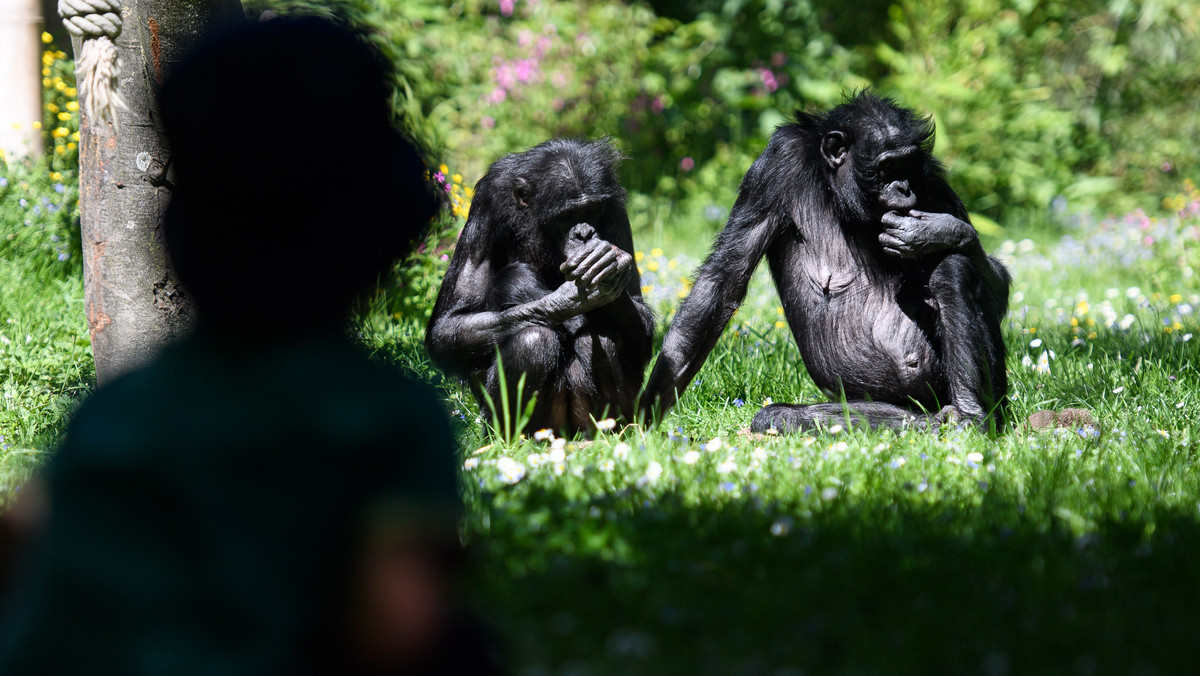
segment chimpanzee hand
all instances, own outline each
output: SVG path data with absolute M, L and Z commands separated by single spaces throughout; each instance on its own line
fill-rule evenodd
M 567 281 L 575 283 L 581 300 L 591 309 L 607 304 L 618 298 L 627 286 L 635 269 L 632 256 L 618 247 L 596 236 L 594 230 L 588 224 L 578 224 L 569 233 L 566 248 L 569 258 L 559 267 Z
M 881 220 L 886 229 L 877 237 L 886 254 L 899 258 L 916 259 L 948 249 L 963 250 L 977 239 L 977 234 L 969 224 L 949 214 L 941 213 L 930 213 L 914 210 L 905 216 L 894 212 L 885 213 Z

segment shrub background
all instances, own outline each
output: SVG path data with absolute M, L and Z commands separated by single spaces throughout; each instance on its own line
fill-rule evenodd
M 1200 132 L 1200 7 L 1188 0 L 1138 1 L 932 0 L 869 1 L 849 7 L 831 0 L 663 0 L 627 3 L 541 0 L 381 1 L 352 0 L 335 10 L 376 29 L 400 66 L 406 98 L 399 104 L 413 128 L 472 186 L 492 160 L 555 135 L 614 136 L 630 158 L 624 172 L 637 228 L 662 228 L 656 205 L 663 200 L 714 230 L 722 220 L 708 206 L 728 209 L 740 178 L 773 129 L 797 110 L 822 109 L 838 102 L 844 93 L 868 85 L 936 118 L 940 153 L 971 210 L 999 221 L 1044 211 L 1060 195 L 1076 208 L 1120 212 L 1177 189 L 1181 179 L 1197 175 L 1196 139 Z M 272 2 L 271 7 L 294 8 L 305 3 Z

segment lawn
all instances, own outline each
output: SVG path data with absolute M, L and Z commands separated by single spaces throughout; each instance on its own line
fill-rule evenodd
M 1141 212 L 1104 219 L 1062 212 L 1000 234 L 989 246 L 1009 265 L 1015 278 L 1006 328 L 1014 428 L 994 437 L 969 429 L 901 433 L 830 429 L 825 434 L 755 438 L 743 432 L 762 401 L 812 401 L 821 397 L 803 371 L 768 278 L 760 268 L 748 298 L 694 383 L 659 429 L 628 427 L 599 432 L 593 440 L 530 439 L 508 444 L 484 435 L 468 394 L 443 381 L 448 406 L 461 422 L 464 481 L 470 509 L 462 531 L 474 553 L 472 582 L 482 607 L 508 641 L 519 673 L 1083 673 L 1180 673 L 1189 671 L 1200 606 L 1200 484 L 1197 380 L 1200 286 L 1194 275 L 1200 231 L 1200 193 L 1189 183 L 1167 203 L 1178 208 L 1173 216 L 1151 218 Z M 638 255 L 645 289 L 665 324 L 697 259 L 650 249 Z M 421 328 L 377 315 L 363 334 L 381 352 L 431 374 L 417 347 Z M 1098 425 L 1034 432 L 1023 423 L 1035 410 L 1087 408 Z
M 1063 211 L 989 237 L 986 244 L 1008 263 L 1015 279 L 1006 327 L 1014 428 L 994 437 L 969 429 L 892 433 L 832 428 L 818 435 L 752 437 L 742 432 L 763 400 L 812 401 L 820 396 L 804 372 L 765 271 L 759 270 L 747 300 L 686 395 L 658 429 L 627 427 L 597 432 L 594 439 L 501 441 L 488 435 L 467 392 L 435 373 L 421 349 L 422 321 L 386 312 L 386 295 L 360 320 L 359 335 L 377 354 L 437 383 L 460 429 L 466 516 L 461 531 L 473 554 L 469 580 L 475 603 L 503 637 L 517 673 L 877 673 L 886 672 L 1081 673 L 1182 673 L 1190 670 L 1192 641 L 1200 619 L 1200 495 L 1197 359 L 1200 282 L 1194 275 L 1200 231 L 1200 192 L 1189 183 L 1165 202 L 1174 215 L 1097 218 Z M 52 448 L 75 402 L 93 386 L 78 264 L 61 246 L 75 195 L 49 176 L 14 169 L 1 187 L 0 323 L 0 484 L 9 498 Z M 645 234 L 639 261 L 645 290 L 664 326 L 703 250 L 673 256 Z M 1034 410 L 1088 408 L 1098 426 L 1033 432 L 1021 423 Z

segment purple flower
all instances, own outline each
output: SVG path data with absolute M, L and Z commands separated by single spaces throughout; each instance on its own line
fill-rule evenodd
M 57 259 L 58 257 L 58 261 L 62 262 L 68 260 L 69 256 L 65 253 L 59 253 Z
M 739 398 L 735 398 L 732 403 L 735 405 L 733 406 L 740 408 L 740 407 L 744 406 L 745 403 L 743 399 Z

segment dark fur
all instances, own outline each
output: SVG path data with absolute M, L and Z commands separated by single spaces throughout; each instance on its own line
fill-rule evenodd
M 962 202 L 946 182 L 944 169 L 932 155 L 933 125 L 892 101 L 863 91 L 823 115 L 799 114 L 795 122 L 780 127 L 745 176 L 731 214 L 670 327 L 640 405 L 645 415 L 662 415 L 693 378 L 744 297 L 753 268 L 766 256 L 789 322 L 810 376 L 830 398 L 845 397 L 849 411 L 838 404 L 772 405 L 759 412 L 752 425 L 754 431 L 807 429 L 849 419 L 876 425 L 927 424 L 959 419 L 1004 424 L 1007 385 L 1000 322 L 1006 311 L 1009 276 L 1000 263 L 984 254 Z
M 525 373 L 525 392 L 538 391 L 537 405 L 526 429 L 552 428 L 568 434 L 589 429 L 592 417 L 633 417 L 637 393 L 651 350 L 653 316 L 642 300 L 635 268 L 621 289 L 610 289 L 611 300 L 586 302 L 583 283 L 573 282 L 559 267 L 587 246 L 616 245 L 609 258 L 619 257 L 625 271 L 632 265 L 633 243 L 622 190 L 614 170 L 621 157 L 608 141 L 582 142 L 555 138 L 525 152 L 500 158 L 477 184 L 474 201 L 431 316 L 426 339 L 430 355 L 442 367 L 467 377 L 486 416 L 485 392 L 499 405 L 500 385 L 495 351 L 498 346 L 512 402 L 518 377 Z

